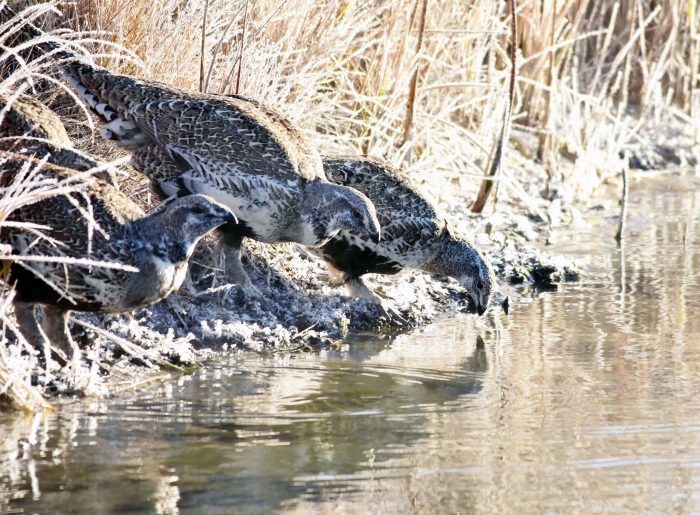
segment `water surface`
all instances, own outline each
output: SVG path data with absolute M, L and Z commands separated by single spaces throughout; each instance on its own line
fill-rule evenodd
M 217 359 L 193 375 L 154 383 L 112 399 L 77 402 L 43 418 L 9 417 L 0 423 L 0 510 L 20 513 L 117 512 L 169 513 L 296 512 L 512 512 L 700 512 L 700 215 L 700 181 L 692 176 L 673 176 L 634 183 L 624 246 L 614 245 L 615 220 L 601 216 L 601 227 L 558 233 L 558 250 L 584 258 L 589 273 L 581 282 L 511 304 L 509 316 L 494 308 L 482 319 L 467 316 L 443 321 L 418 332 L 394 338 L 357 337 L 340 350 L 281 357 L 241 355 Z

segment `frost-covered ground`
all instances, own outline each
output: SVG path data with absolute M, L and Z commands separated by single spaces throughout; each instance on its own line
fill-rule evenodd
M 72 333 L 83 350 L 83 369 L 78 374 L 54 363 L 48 375 L 37 359 L 12 346 L 7 350 L 22 367 L 31 371 L 33 381 L 47 394 L 108 394 L 117 387 L 137 383 L 160 369 L 186 369 L 198 363 L 212 352 L 230 352 L 241 350 L 264 352 L 311 350 L 335 344 L 354 331 L 408 331 L 437 319 L 469 310 L 467 298 L 455 281 L 418 272 L 409 272 L 395 276 L 366 276 L 368 285 L 383 297 L 409 324 L 386 319 L 375 306 L 362 299 L 351 298 L 344 288 L 328 284 L 324 263 L 296 244 L 263 245 L 248 239 L 245 243 L 244 263 L 253 282 L 263 294 L 264 301 L 246 301 L 235 285 L 226 284 L 218 264 L 218 249 L 213 237 L 201 243 L 191 262 L 191 279 L 184 288 L 161 303 L 121 315 L 73 313 Z M 438 201 L 458 233 L 474 241 L 490 258 L 499 279 L 491 309 L 501 309 L 506 295 L 512 305 L 519 293 L 534 287 L 549 287 L 558 281 L 577 279 L 576 267 L 543 251 L 553 217 L 560 220 L 573 216 L 573 209 L 540 197 L 536 206 L 513 195 L 501 194 L 496 207 L 484 215 L 473 216 L 469 211 L 470 195 L 459 188 L 444 188 L 444 178 L 427 176 L 424 186 Z M 132 175 L 121 186 L 143 201 L 147 180 Z
M 455 281 L 419 272 L 409 272 L 393 276 L 366 275 L 368 285 L 387 299 L 387 303 L 399 312 L 409 325 L 387 319 L 375 306 L 361 299 L 351 298 L 344 288 L 328 284 L 324 263 L 296 244 L 265 245 L 247 239 L 244 262 L 253 282 L 263 294 L 264 301 L 246 301 L 235 286 L 225 283 L 221 271 L 216 269 L 218 251 L 212 238 L 201 246 L 191 261 L 192 279 L 186 288 L 159 304 L 138 310 L 129 315 L 74 315 L 103 327 L 123 338 L 149 348 L 160 348 L 167 355 L 174 342 L 180 342 L 180 352 L 170 357 L 176 362 L 186 361 L 184 355 L 196 359 L 196 353 L 182 352 L 190 345 L 215 351 L 252 350 L 261 352 L 312 349 L 334 344 L 353 331 L 408 331 L 437 319 L 469 310 L 468 300 Z M 517 199 L 503 200 L 496 208 L 507 214 L 470 215 L 461 197 L 455 195 L 452 203 L 443 206 L 457 232 L 469 237 L 489 255 L 499 280 L 491 309 L 501 309 L 507 295 L 510 303 L 517 302 L 518 295 L 534 288 L 550 287 L 561 280 L 577 280 L 579 272 L 575 265 L 542 250 L 540 242 L 545 242 L 549 222 L 528 214 L 527 210 Z M 85 344 L 102 345 L 105 337 L 85 334 Z M 568 216 L 557 203 L 558 217 Z M 554 209 L 551 202 L 543 199 L 542 204 Z

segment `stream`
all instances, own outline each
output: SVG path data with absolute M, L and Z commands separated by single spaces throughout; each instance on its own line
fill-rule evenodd
M 558 290 L 512 299 L 509 315 L 494 306 L 484 317 L 466 316 L 445 320 L 401 336 L 356 335 L 339 348 L 303 354 L 264 356 L 248 353 L 217 357 L 195 373 L 157 381 L 109 399 L 88 399 L 66 405 L 46 416 L 3 415 L 0 425 L 0 513 L 250 513 L 279 511 L 295 513 L 462 512 L 700 512 L 700 179 L 690 174 L 667 174 L 632 182 L 625 238 L 619 248 L 614 239 L 617 221 L 610 213 L 597 213 L 598 222 L 589 229 L 558 230 L 553 251 L 582 259 L 586 272 L 580 282 L 561 285 Z

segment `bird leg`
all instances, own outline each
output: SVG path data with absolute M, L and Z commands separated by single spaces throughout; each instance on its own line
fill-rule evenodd
M 331 265 L 329 262 L 325 262 L 326 268 L 326 273 L 322 275 L 322 279 L 334 286 L 341 286 L 348 283 L 348 277 L 345 273 Z M 364 287 L 369 291 L 370 288 Z
M 71 362 L 77 374 L 80 360 L 80 352 L 79 348 L 72 338 L 68 326 L 68 319 L 69 311 L 51 306 L 44 306 L 44 327 L 49 341 L 63 351 L 67 357 L 69 364 Z
M 29 343 L 38 351 L 43 354 L 44 362 L 48 365 L 50 357 L 50 347 L 49 342 L 45 336 L 36 317 L 36 311 L 35 313 L 36 304 L 15 300 L 14 303 L 15 314 L 20 332 Z
M 375 305 L 376 305 L 383 317 L 387 318 L 389 321 L 401 326 L 410 324 L 398 311 L 389 305 L 379 296 L 370 289 L 364 282 L 361 277 L 356 277 L 348 280 L 345 284 L 352 296 L 362 298 Z
M 220 245 L 221 253 L 224 258 L 224 269 L 226 276 L 238 286 L 246 299 L 261 301 L 264 299 L 261 293 L 252 283 L 241 261 L 243 233 L 235 228 L 229 229 L 229 223 L 221 227 L 222 238 L 220 240 Z

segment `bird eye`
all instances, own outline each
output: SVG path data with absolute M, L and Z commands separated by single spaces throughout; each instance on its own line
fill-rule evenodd
M 195 206 L 190 210 L 195 214 L 201 214 L 205 213 L 205 211 L 203 207 L 199 206 Z
M 478 289 L 482 290 L 484 286 L 482 281 L 479 280 L 476 285 Z

